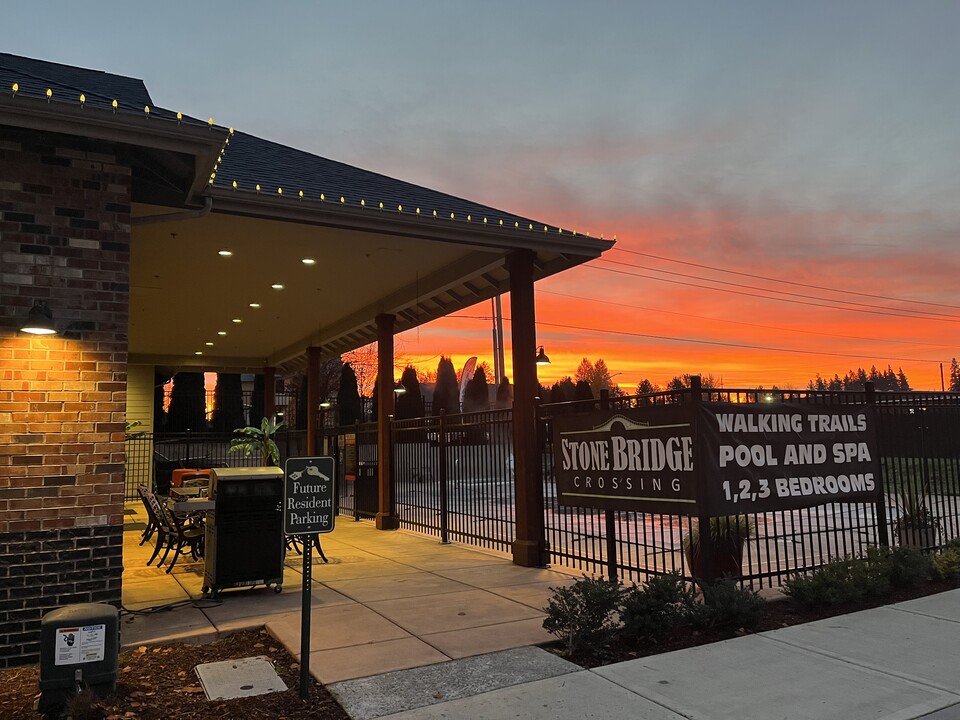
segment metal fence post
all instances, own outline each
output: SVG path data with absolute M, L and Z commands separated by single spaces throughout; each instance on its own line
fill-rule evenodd
M 440 522 L 441 544 L 449 544 L 448 531 L 448 493 L 447 482 L 448 478 L 447 455 L 447 443 L 446 410 L 441 408 L 439 418 L 439 433 L 438 437 L 439 459 L 439 478 Z
M 615 511 L 608 509 L 604 511 L 607 565 L 607 573 L 609 581 L 618 581 L 617 528 Z M 608 411 L 610 408 L 610 397 L 608 388 L 604 388 L 600 390 L 599 406 L 601 411 Z
M 878 533 L 878 541 L 880 546 L 889 547 L 890 543 L 887 523 L 885 483 L 883 481 L 883 471 L 881 467 L 881 478 L 878 478 L 878 496 L 875 510 Z M 875 387 L 873 382 L 867 381 L 864 386 L 865 392 L 865 401 L 868 408 L 872 409 L 872 415 L 875 422 L 879 427 L 881 417 L 879 411 L 876 406 Z M 875 427 L 875 437 L 879 432 L 879 428 Z
M 695 452 L 695 459 L 694 466 L 697 479 L 699 501 L 698 522 L 698 542 L 704 583 L 716 580 L 715 563 L 715 550 L 712 536 L 711 519 L 705 505 L 707 494 L 707 484 L 709 479 L 703 469 L 706 465 L 703 450 L 703 441 L 698 431 Z M 702 403 L 702 389 L 701 378 L 698 374 L 690 377 L 690 387 L 689 392 L 697 427 L 701 421 L 700 407 Z M 695 551 L 691 543 L 691 558 Z

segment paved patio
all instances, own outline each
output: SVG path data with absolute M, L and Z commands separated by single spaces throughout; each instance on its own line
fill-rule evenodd
M 335 531 L 322 537 L 323 549 L 330 563 L 325 564 L 314 553 L 311 634 L 311 672 L 320 682 L 329 683 L 537 644 L 553 638 L 541 628 L 550 587 L 572 584 L 579 575 L 569 571 L 517 567 L 506 555 L 455 545 L 441 545 L 437 540 L 404 531 L 379 532 L 370 523 L 339 516 Z M 122 616 L 121 640 L 124 647 L 172 641 L 208 642 L 235 630 L 264 626 L 293 654 L 299 657 L 302 557 L 288 553 L 282 594 L 264 587 L 223 591 L 218 602 L 202 597 L 203 564 L 182 555 L 171 574 L 146 563 L 153 549 L 153 540 L 139 546 L 145 515 L 140 503 L 128 503 L 124 539 L 123 607 L 131 612 L 173 604 L 169 610 Z

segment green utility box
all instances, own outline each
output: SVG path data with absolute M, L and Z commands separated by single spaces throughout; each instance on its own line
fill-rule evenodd
M 39 683 L 41 692 L 38 707 L 39 713 L 49 713 L 63 706 L 71 696 L 83 688 L 88 688 L 101 697 L 115 690 L 118 671 L 119 637 L 119 610 L 114 606 L 98 603 L 84 603 L 66 606 L 49 612 L 41 619 L 40 675 Z

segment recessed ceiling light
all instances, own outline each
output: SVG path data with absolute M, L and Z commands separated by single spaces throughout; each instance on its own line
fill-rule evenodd
M 213 342 L 209 342 L 209 341 L 204 344 L 209 347 L 209 346 L 213 346 L 214 344 Z
M 195 351 L 195 355 L 201 355 L 204 353 L 201 351 Z
M 307 257 L 302 259 L 302 263 L 306 265 L 314 265 L 316 262 L 316 260 L 312 258 Z
M 239 318 L 233 318 L 232 321 L 234 323 L 239 324 L 243 321 Z
M 262 306 L 258 303 L 250 303 L 249 306 L 251 308 L 258 309 Z
M 226 331 L 218 331 L 217 335 L 222 336 L 228 335 Z
M 231 257 L 233 254 L 231 250 L 226 249 L 222 249 L 218 251 L 218 254 L 223 257 Z
M 271 285 L 272 289 L 279 290 L 280 290 L 284 289 L 284 285 L 279 283 L 275 283 Z

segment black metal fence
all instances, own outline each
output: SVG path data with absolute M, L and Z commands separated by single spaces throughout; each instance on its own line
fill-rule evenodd
M 402 527 L 437 536 L 444 542 L 452 540 L 505 551 L 509 550 L 515 536 L 512 412 L 503 410 L 490 411 L 395 421 L 391 424 L 394 461 L 395 510 Z
M 839 503 L 749 515 L 753 533 L 744 546 L 743 580 L 756 586 L 776 586 L 785 575 L 815 568 L 833 558 L 861 554 L 885 539 L 896 545 L 905 489 L 922 489 L 938 526 L 930 541 L 937 547 L 960 535 L 960 393 L 776 391 L 703 389 L 701 399 L 711 402 L 749 403 L 782 402 L 875 407 L 882 476 L 883 503 Z M 515 537 L 515 501 L 512 422 L 510 410 L 488 411 L 391 422 L 395 513 L 404 528 L 464 543 L 508 552 Z M 553 471 L 552 420 L 558 414 L 600 408 L 600 401 L 543 405 L 538 410 L 538 441 L 542 474 L 546 536 L 552 561 L 591 573 L 616 575 L 629 581 L 677 570 L 688 578 L 694 574 L 682 547 L 694 521 L 686 516 L 562 507 L 558 503 Z M 135 499 L 137 484 L 154 484 L 174 467 L 195 467 L 260 465 L 261 457 L 228 452 L 230 437 L 205 434 L 166 436 L 145 434 L 128 440 L 126 495 Z M 370 423 L 344 428 L 322 428 L 322 451 L 338 458 L 338 512 L 358 518 L 375 516 L 378 506 L 377 425 Z M 609 399 L 609 407 L 616 409 L 691 402 L 691 390 Z M 278 440 L 282 458 L 306 454 L 306 433 L 282 433 Z
M 263 465 L 264 461 L 258 451 L 247 456 L 242 452 L 230 452 L 231 433 L 185 433 L 181 434 L 153 433 L 133 433 L 126 439 L 125 498 L 129 500 L 138 499 L 137 489 L 140 484 L 164 493 L 169 487 L 173 470 L 180 468 L 192 468 L 201 469 L 221 467 L 242 467 Z M 291 431 L 278 434 L 277 441 L 282 459 L 306 454 L 306 431 Z
M 749 514 L 751 536 L 744 545 L 743 582 L 761 587 L 779 585 L 784 576 L 813 569 L 835 558 L 861 554 L 885 540 L 892 544 L 909 541 L 897 538 L 905 487 L 924 494 L 938 525 L 930 546 L 935 548 L 960 535 L 960 394 L 901 392 L 897 393 L 729 390 L 703 389 L 701 399 L 710 402 L 751 403 L 781 402 L 860 406 L 871 404 L 876 408 L 883 503 L 831 503 L 801 509 Z M 615 574 L 627 580 L 642 581 L 647 575 L 678 571 L 688 578 L 694 575 L 683 545 L 695 521 L 685 516 L 559 507 L 554 493 L 546 493 L 546 528 L 552 559 L 590 573 Z M 548 488 L 553 488 L 552 418 L 558 413 L 599 409 L 599 401 L 541 406 L 542 475 Z M 625 408 L 691 402 L 690 390 L 643 396 L 609 399 L 610 408 Z

